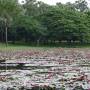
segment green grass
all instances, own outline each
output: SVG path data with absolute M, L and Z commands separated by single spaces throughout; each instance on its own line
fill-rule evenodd
M 46 50 L 51 48 L 55 48 L 54 47 L 46 46 L 40 46 L 30 45 L 26 45 L 14 44 L 16 45 L 12 44 L 8 44 L 8 46 L 7 46 L 4 44 L 0 43 L 0 50 L 3 50 L 1 51 L 6 50 L 24 50 L 33 49 L 31 50 L 35 49 L 36 51 L 36 49 L 41 50 Z
M 33 49 L 31 50 L 36 49 L 41 49 L 45 50 L 55 48 L 90 48 L 90 44 L 64 44 L 54 45 L 56 44 L 48 45 L 41 45 L 39 46 L 27 44 L 10 44 L 10 42 L 6 48 L 6 45 L 4 43 L 0 43 L 0 50 L 22 50 Z

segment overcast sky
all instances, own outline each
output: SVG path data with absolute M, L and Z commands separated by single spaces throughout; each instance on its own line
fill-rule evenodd
M 37 1 L 42 1 L 49 4 L 53 5 L 54 3 L 54 5 L 58 2 L 66 3 L 67 2 L 72 2 L 72 3 L 76 1 L 74 0 L 39 0 Z
M 48 4 L 53 5 L 54 5 L 58 2 L 64 3 L 69 2 L 73 3 L 77 0 L 39 0 L 37 1 L 42 1 Z M 89 4 L 90 7 L 90 0 L 86 0 Z
M 77 0 L 36 0 L 38 1 L 42 1 L 48 4 L 53 5 L 54 5 L 58 2 L 64 3 L 69 2 L 73 3 L 74 2 Z M 90 7 L 90 0 L 86 0 L 89 4 Z M 23 1 L 25 0 L 21 0 L 19 1 Z

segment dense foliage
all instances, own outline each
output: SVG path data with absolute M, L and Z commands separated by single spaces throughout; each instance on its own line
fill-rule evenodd
M 37 43 L 35 44 L 44 43 L 62 43 L 60 42 L 73 43 L 77 42 L 80 43 L 90 43 L 90 11 L 88 7 L 87 2 L 84 0 L 79 0 L 74 3 L 73 4 L 69 2 L 65 4 L 59 3 L 58 3 L 55 5 L 48 5 L 40 1 L 32 0 L 26 0 L 26 3 L 24 4 L 19 4 L 17 0 L 0 0 L 0 41 L 8 43 L 8 41 L 12 41 L 14 43 L 17 41 L 29 43 Z

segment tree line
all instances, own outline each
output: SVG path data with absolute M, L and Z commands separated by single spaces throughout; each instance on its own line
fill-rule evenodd
M 43 2 L 34 0 L 26 0 L 26 2 L 22 4 L 18 3 L 18 0 L 0 0 L 0 42 L 5 42 L 7 46 L 8 42 L 16 43 L 17 42 L 34 43 L 38 45 L 40 44 L 57 43 L 64 43 L 62 42 L 71 43 L 90 43 L 90 8 L 88 7 L 88 3 L 84 0 L 79 0 L 74 3 L 67 2 L 66 4 L 58 3 L 55 5 L 49 5 Z

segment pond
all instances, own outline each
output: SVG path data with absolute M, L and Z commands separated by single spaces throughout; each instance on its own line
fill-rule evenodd
M 0 90 L 5 90 L 4 88 L 8 88 L 8 90 L 42 90 L 76 90 L 76 89 L 77 88 L 81 88 L 77 90 L 85 90 L 90 88 L 90 70 L 89 63 L 86 62 L 89 61 L 90 58 L 87 58 L 87 54 L 85 51 L 73 50 L 65 50 L 62 52 L 57 50 L 45 51 L 41 51 L 35 52 L 37 51 L 33 51 L 27 50 L 29 51 L 21 51 L 18 53 L 19 52 L 14 52 L 13 57 L 11 58 L 5 59 L 6 60 L 1 60 L 0 65 L 0 88 L 3 88 L 3 89 Z M 31 53 L 35 53 L 33 54 L 31 56 Z M 16 58 L 12 59 L 14 56 Z M 35 87 L 39 87 L 36 89 L 35 88 Z M 17 58 L 18 56 L 19 54 L 19 58 Z

